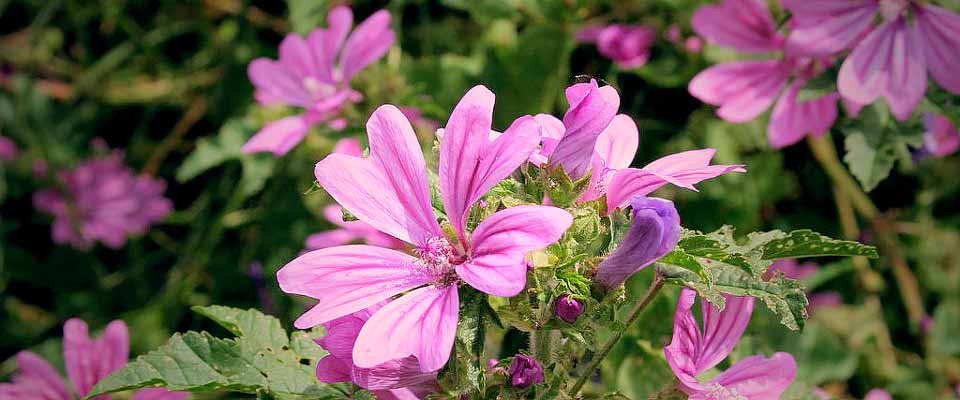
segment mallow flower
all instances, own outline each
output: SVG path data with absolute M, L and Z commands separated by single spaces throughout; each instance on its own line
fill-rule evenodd
M 697 322 L 692 310 L 698 292 L 685 287 L 681 292 L 675 315 L 672 341 L 664 350 L 667 361 L 680 383 L 680 388 L 689 395 L 691 400 L 776 400 L 795 380 L 797 365 L 789 353 L 778 352 L 769 358 L 759 355 L 744 358 L 705 384 L 697 376 L 714 367 L 726 358 L 739 341 L 749 323 L 755 298 L 724 295 L 725 306 L 722 312 L 706 301 L 701 302 L 703 329 Z
M 19 155 L 20 151 L 16 144 L 10 139 L 4 136 L 0 136 L 0 162 L 8 162 L 13 160 Z
M 329 205 L 322 210 L 324 217 L 339 228 L 312 234 L 307 237 L 305 245 L 308 250 L 313 250 L 345 244 L 359 240 L 367 244 L 383 247 L 402 249 L 406 246 L 404 242 L 381 232 L 369 225 L 360 221 L 344 221 L 342 207 L 335 205 Z M 354 138 L 346 138 L 338 141 L 332 152 L 358 157 L 362 157 L 362 149 L 358 140 Z
M 717 115 L 727 121 L 741 123 L 755 119 L 773 105 L 767 131 L 768 141 L 773 148 L 779 149 L 796 143 L 808 134 L 824 135 L 835 122 L 839 95 L 834 91 L 806 101 L 798 99 L 799 92 L 809 80 L 821 74 L 831 62 L 825 58 L 800 56 L 784 51 L 785 42 L 764 0 L 723 0 L 722 4 L 702 6 L 694 15 L 692 25 L 695 31 L 709 41 L 747 53 L 756 52 L 779 52 L 781 57 L 774 59 L 738 61 L 724 63 L 713 66 L 697 74 L 689 83 L 689 91 L 695 97 L 706 103 L 718 106 Z
M 674 249 L 679 242 L 681 231 L 679 215 L 672 202 L 664 199 L 637 196 L 631 200 L 633 219 L 630 227 L 620 244 L 597 268 L 594 279 L 603 286 L 607 288 L 614 288 L 620 285 L 635 273 L 645 268 Z
M 582 42 L 595 43 L 600 53 L 614 61 L 620 68 L 631 69 L 641 67 L 648 62 L 656 37 L 656 30 L 650 26 L 636 25 L 610 24 L 612 25 L 595 26 L 586 28 L 576 33 L 576 39 Z
M 366 245 L 338 246 L 307 252 L 286 265 L 277 273 L 281 290 L 318 299 L 318 304 L 294 321 L 297 328 L 308 328 L 356 312 L 400 295 L 375 312 L 361 329 L 353 349 L 353 363 L 360 368 L 372 368 L 389 361 L 415 356 L 423 373 L 437 371 L 447 362 L 455 339 L 459 307 L 458 288 L 462 282 L 488 294 L 507 297 L 520 293 L 526 285 L 526 253 L 555 243 L 572 223 L 572 215 L 561 209 L 547 206 L 525 205 L 504 209 L 479 222 L 472 233 L 467 231 L 467 221 L 472 205 L 496 184 L 514 171 L 536 149 L 540 140 L 539 124 L 530 116 L 520 117 L 496 140 L 489 140 L 495 95 L 483 86 L 473 87 L 455 107 L 446 126 L 439 154 L 439 184 L 443 207 L 452 231 L 449 237 L 439 225 L 433 209 L 425 160 L 412 127 L 399 109 L 391 105 L 380 106 L 366 123 L 371 155 L 366 159 L 343 154 L 331 154 L 317 164 L 315 172 L 319 184 L 342 206 L 368 225 L 412 245 L 413 255 L 390 249 Z
M 427 373 L 421 372 L 416 358 L 409 356 L 402 359 L 388 361 L 372 368 L 360 368 L 354 365 L 352 354 L 354 345 L 362 327 L 372 314 L 381 308 L 385 302 L 371 307 L 324 323 L 327 334 L 315 341 L 329 353 L 319 361 L 317 367 L 317 376 L 320 381 L 327 383 L 352 382 L 365 389 L 371 390 L 380 400 L 395 399 L 401 400 L 425 398 L 429 394 L 438 390 L 436 372 Z
M 278 156 L 285 154 L 302 141 L 313 125 L 326 122 L 336 129 L 342 129 L 346 121 L 336 118 L 346 104 L 360 100 L 362 96 L 350 87 L 350 80 L 368 65 L 385 55 L 395 41 L 395 34 L 390 27 L 391 17 L 386 10 L 377 11 L 350 32 L 353 21 L 353 14 L 347 6 L 339 6 L 329 11 L 327 28 L 318 28 L 305 37 L 291 32 L 280 45 L 278 61 L 260 57 L 252 61 L 248 68 L 248 76 L 256 88 L 255 97 L 260 104 L 267 105 L 284 104 L 304 108 L 304 113 L 268 123 L 243 146 L 244 153 L 271 152 Z
M 924 137 L 924 150 L 936 157 L 944 157 L 957 151 L 960 146 L 960 133 L 957 128 L 947 117 L 940 115 L 927 113 L 923 119 L 925 128 Z
M 864 400 L 892 400 L 893 398 L 890 393 L 885 390 L 881 389 L 872 389 L 865 395 Z
M 36 209 L 53 215 L 52 238 L 55 243 L 68 243 L 79 250 L 88 250 L 98 241 L 111 248 L 119 248 L 124 245 L 128 237 L 145 233 L 151 225 L 166 218 L 173 210 L 173 203 L 163 196 L 166 186 L 163 180 L 145 175 L 137 175 L 123 163 L 123 153 L 117 151 L 106 155 L 88 159 L 72 169 L 62 171 L 57 175 L 58 187 L 41 190 L 33 195 L 33 204 Z
M 514 387 L 525 388 L 535 384 L 540 384 L 544 382 L 544 370 L 538 361 L 533 357 L 522 354 L 517 354 L 513 359 L 507 371 L 511 383 Z
M 99 381 L 127 364 L 129 349 L 129 334 L 126 324 L 118 319 L 108 324 L 100 338 L 91 339 L 86 322 L 74 317 L 66 322 L 63 329 L 63 355 L 69 387 L 55 367 L 38 355 L 29 351 L 22 351 L 15 355 L 19 371 L 12 376 L 12 383 L 0 383 L 0 400 L 22 400 L 26 399 L 61 400 L 84 399 Z M 140 389 L 132 395 L 131 400 L 181 400 L 188 397 L 188 393 L 178 392 L 170 392 L 162 388 Z M 109 400 L 112 396 L 104 395 L 93 398 L 97 400 Z
M 787 42 L 787 49 L 793 53 L 817 57 L 829 56 L 849 48 L 854 48 L 841 65 L 837 83 L 839 92 L 844 98 L 859 104 L 870 104 L 880 97 L 885 98 L 897 120 L 906 120 L 923 97 L 926 88 L 928 71 L 940 86 L 954 94 L 960 94 L 960 76 L 956 73 L 960 68 L 960 15 L 929 3 L 913 0 L 852 0 L 839 2 L 831 0 L 783 0 L 784 7 L 791 11 L 797 22 Z M 873 26 L 878 19 L 879 25 Z
M 629 168 L 636 154 L 639 143 L 639 131 L 633 119 L 624 114 L 616 114 L 619 104 L 619 94 L 610 86 L 598 87 L 595 80 L 588 83 L 579 83 L 567 88 L 566 93 L 570 106 L 562 121 L 548 114 L 539 114 L 534 117 L 542 126 L 542 146 L 530 158 L 531 163 L 543 167 L 562 166 L 571 178 L 580 179 L 590 172 L 590 181 L 587 189 L 577 201 L 583 202 L 598 199 L 606 195 L 608 212 L 626 206 L 631 197 L 644 196 L 669 183 L 695 191 L 694 184 L 730 172 L 745 172 L 741 165 L 709 165 L 716 150 L 706 149 L 683 152 L 663 157 L 650 163 L 642 168 Z

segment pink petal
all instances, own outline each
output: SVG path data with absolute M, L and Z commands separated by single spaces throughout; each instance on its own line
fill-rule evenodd
M 780 50 L 783 38 L 780 34 L 767 6 L 765 0 L 724 0 L 721 4 L 701 6 L 695 13 L 692 20 L 692 27 L 699 35 L 718 44 L 731 47 L 743 52 L 768 52 Z
M 786 353 L 779 352 L 768 358 L 758 355 L 748 357 L 743 359 L 716 377 L 712 382 L 733 390 L 739 395 L 752 400 L 779 400 L 782 394 L 793 382 L 796 376 L 797 365 L 792 356 Z
M 607 193 L 607 205 L 611 211 L 625 205 L 633 196 L 643 196 L 648 194 L 668 183 L 691 190 L 697 191 L 693 185 L 707 179 L 713 178 L 731 172 L 746 172 L 742 165 L 709 165 L 710 161 L 715 153 L 716 149 L 702 149 L 678 153 L 666 156 L 652 162 L 641 169 L 631 168 L 617 171 L 610 183 Z
M 312 99 L 310 94 L 303 85 L 303 79 L 281 62 L 263 58 L 259 58 L 252 61 L 248 68 L 248 77 L 255 86 L 257 91 L 256 97 L 263 105 L 271 105 L 277 103 L 282 103 L 300 106 L 305 108 L 311 105 Z
M 445 365 L 449 358 L 454 342 L 458 320 L 459 302 L 456 284 L 444 287 L 428 286 L 410 292 L 388 304 L 374 314 L 366 323 L 358 336 L 353 355 L 354 364 L 362 368 L 371 368 L 388 361 L 414 356 L 419 360 L 421 371 L 426 372 L 437 371 Z
M 67 400 L 71 400 L 72 396 L 63 379 L 52 365 L 35 353 L 28 351 L 22 351 L 15 355 L 19 372 L 13 375 L 12 379 L 13 383 L 7 384 L 0 384 L 0 398 L 7 399 Z
M 307 122 L 301 115 L 284 118 L 268 123 L 246 142 L 242 148 L 243 153 L 273 152 L 276 156 L 281 156 L 285 154 L 302 141 L 308 132 L 310 127 Z
M 343 70 L 343 81 L 348 82 L 358 72 L 371 63 L 384 56 L 393 44 L 395 40 L 395 34 L 390 26 L 391 17 L 388 11 L 380 10 L 371 15 L 352 32 L 346 42 L 340 57 L 340 63 Z
M 633 119 L 624 114 L 619 114 L 614 117 L 608 126 L 600 135 L 597 140 L 595 147 L 595 154 L 602 160 L 607 168 L 620 169 L 629 167 L 633 160 L 639 145 L 639 131 Z
M 539 154 L 546 156 L 550 156 L 565 133 L 565 128 L 562 121 L 551 115 L 547 114 L 538 114 L 533 117 L 541 124 L 541 138 L 542 146 Z
M 669 345 L 664 348 L 665 358 L 676 376 L 685 392 L 689 393 L 704 390 L 705 386 L 698 381 L 697 376 L 701 371 L 697 368 L 697 355 L 702 347 L 702 335 L 698 324 L 692 312 L 692 308 L 697 298 L 697 292 L 691 289 L 684 288 L 681 292 L 675 313 L 673 328 L 673 336 Z
M 345 154 L 357 157 L 362 157 L 363 149 L 361 145 L 359 140 L 355 138 L 345 138 L 339 140 L 337 142 L 332 150 L 333 153 Z
M 456 271 L 461 278 L 475 288 L 489 294 L 507 297 L 517 295 L 525 286 L 527 269 L 524 259 L 528 252 L 544 248 L 557 241 L 572 224 L 573 218 L 570 213 L 562 209 L 546 206 L 517 206 L 497 212 L 480 223 L 473 234 L 473 248 L 467 262 L 457 266 Z
M 872 0 L 845 1 L 823 0 L 808 1 L 784 0 L 785 7 L 794 9 L 795 22 L 786 41 L 786 53 L 797 56 L 820 57 L 832 55 L 848 48 L 867 32 L 871 29 L 872 23 L 879 7 L 877 2 Z
M 301 83 L 305 77 L 316 77 L 320 76 L 320 67 L 317 61 L 314 57 L 309 44 L 307 40 L 297 34 L 291 33 L 286 36 L 279 46 L 279 63 L 281 64 L 296 77 L 300 78 Z
M 697 357 L 697 369 L 701 372 L 712 368 L 726 358 L 739 341 L 750 321 L 755 299 L 749 296 L 743 297 L 724 295 L 725 305 L 723 311 L 719 311 L 715 306 L 705 301 L 701 301 L 701 308 L 703 319 L 703 337 Z
M 315 171 L 318 182 L 341 205 L 362 221 L 382 232 L 409 243 L 423 245 L 429 238 L 443 235 L 433 213 L 424 158 L 411 125 L 397 108 L 391 105 L 383 105 L 374 112 L 367 124 L 370 147 L 370 157 L 366 159 L 340 154 L 331 154 L 317 164 Z
M 926 129 L 924 136 L 924 147 L 933 155 L 937 157 L 943 157 L 957 151 L 960 146 L 960 133 L 955 125 L 947 118 L 941 115 L 929 114 L 924 115 L 924 122 Z
M 334 8 L 330 11 L 327 17 L 328 26 L 324 33 L 322 43 L 324 52 L 328 57 L 326 64 L 334 69 L 334 61 L 348 35 L 353 24 L 353 14 L 349 7 L 341 5 Z
M 352 382 L 351 374 L 352 365 L 348 365 L 342 360 L 331 355 L 327 355 L 318 361 L 316 374 L 319 381 L 326 383 Z
M 869 104 L 881 95 L 885 97 L 895 117 L 901 121 L 906 119 L 922 98 L 926 84 L 926 71 L 917 34 L 907 28 L 906 23 L 902 18 L 881 25 L 865 38 L 844 61 L 840 69 L 838 80 L 838 88 L 841 95 L 856 103 Z
M 371 390 L 386 390 L 417 386 L 436 381 L 437 376 L 436 372 L 422 372 L 417 357 L 408 356 L 401 359 L 388 361 L 372 368 L 354 368 L 352 372 L 352 381 L 361 387 Z
M 890 393 L 885 390 L 881 389 L 872 389 L 865 395 L 864 400 L 891 400 L 893 399 Z
M 618 109 L 620 100 L 617 91 L 611 86 L 599 87 L 594 79 L 589 83 L 581 83 L 570 86 L 566 91 L 566 96 L 570 106 L 563 119 L 565 134 L 551 154 L 550 165 L 561 165 L 571 178 L 578 179 L 585 176 L 590 164 L 597 138 L 615 116 Z
M 126 325 L 121 321 L 113 321 L 105 328 L 103 336 L 97 339 L 90 339 L 87 323 L 77 318 L 72 318 L 65 323 L 63 337 L 64 361 L 68 375 L 76 393 L 82 396 L 86 396 L 96 383 L 114 371 L 123 367 L 127 362 L 129 351 L 129 336 Z
M 444 206 L 450 220 L 463 243 L 467 244 L 465 229 L 471 206 L 491 188 L 509 175 L 528 159 L 540 142 L 540 125 L 533 117 L 527 116 L 519 118 L 501 135 L 490 141 L 494 94 L 482 86 L 476 86 L 466 93 L 454 110 L 445 128 L 441 145 L 439 173 Z
M 752 120 L 769 108 L 788 78 L 791 72 L 787 63 L 777 60 L 765 61 L 740 61 L 721 64 L 710 67 L 695 76 L 689 86 L 690 93 L 702 101 L 719 106 L 717 113 L 723 119 L 733 122 L 744 122 Z
M 837 102 L 840 94 L 833 92 L 815 99 L 797 103 L 797 96 L 800 89 L 806 82 L 799 80 L 789 86 L 774 107 L 768 126 L 768 141 L 775 150 L 797 143 L 807 134 L 821 135 L 827 132 L 833 124 L 837 115 Z
M 416 258 L 394 250 L 364 245 L 349 245 L 316 250 L 303 254 L 287 264 L 277 272 L 277 278 L 281 289 L 288 293 L 304 295 L 318 300 L 317 305 L 299 317 L 294 324 L 297 328 L 305 329 L 366 308 L 400 293 L 431 281 L 436 278 L 433 272 L 424 270 Z
M 918 43 L 922 48 L 926 63 L 933 78 L 945 89 L 955 94 L 960 94 L 960 69 L 960 15 L 928 3 L 918 8 L 915 8 L 915 29 L 919 35 Z
M 162 388 L 147 388 L 136 391 L 130 400 L 183 400 L 189 397 L 191 395 L 186 392 L 172 392 Z

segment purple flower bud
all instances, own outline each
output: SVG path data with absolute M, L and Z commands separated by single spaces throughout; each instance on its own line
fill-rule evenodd
M 584 311 L 584 307 L 583 303 L 573 298 L 566 294 L 564 294 L 557 299 L 555 305 L 555 313 L 558 317 L 566 322 L 571 324 L 575 323 L 577 319 Z
M 680 235 L 680 218 L 672 202 L 664 199 L 636 196 L 631 201 L 633 212 L 633 220 L 632 225 L 617 249 L 600 264 L 594 277 L 599 283 L 608 288 L 617 287 L 633 274 L 641 270 L 669 252 L 677 245 Z
M 513 386 L 521 388 L 525 388 L 535 384 L 539 384 L 544 382 L 544 372 L 542 367 L 535 359 L 527 355 L 519 354 L 514 357 L 508 370 L 509 377 Z
M 16 144 L 13 141 L 6 137 L 0 135 L 0 161 L 5 162 L 11 161 L 15 159 L 19 155 L 20 151 Z

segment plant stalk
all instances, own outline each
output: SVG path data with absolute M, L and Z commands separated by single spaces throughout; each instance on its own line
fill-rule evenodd
M 625 321 L 623 330 L 613 332 L 612 336 L 604 345 L 599 352 L 595 353 L 593 357 L 570 391 L 570 397 L 574 399 L 586 382 L 593 374 L 600 365 L 603 360 L 621 338 L 624 332 L 638 319 L 642 312 L 652 301 L 660 291 L 664 284 L 664 279 L 660 274 L 656 274 L 653 282 L 651 286 L 640 302 L 630 311 Z

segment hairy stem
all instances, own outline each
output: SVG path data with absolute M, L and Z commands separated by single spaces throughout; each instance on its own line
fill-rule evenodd
M 662 275 L 656 274 L 653 282 L 651 286 L 640 302 L 630 311 L 627 317 L 623 322 L 624 328 L 618 331 L 614 331 L 612 335 L 604 345 L 599 352 L 595 353 L 593 357 L 570 391 L 570 397 L 575 398 L 578 393 L 586 382 L 593 374 L 600 365 L 603 360 L 621 338 L 624 332 L 638 319 L 642 312 L 653 300 L 663 287 L 664 281 Z

